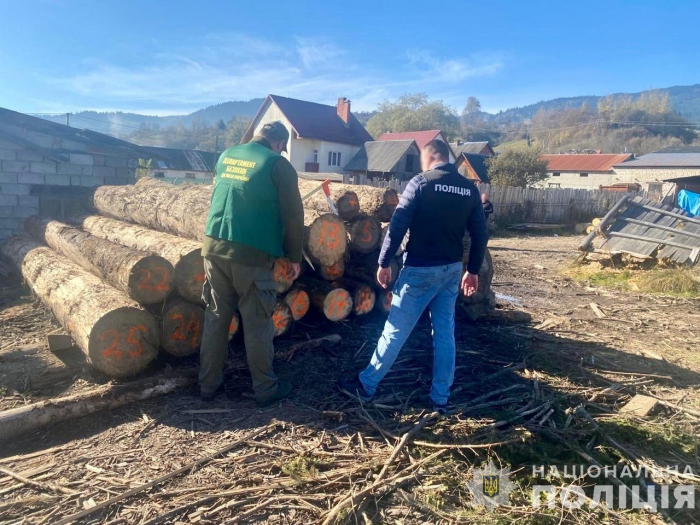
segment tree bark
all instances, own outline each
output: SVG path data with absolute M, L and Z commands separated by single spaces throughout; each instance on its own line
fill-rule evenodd
M 305 278 L 303 283 L 310 291 L 310 297 L 311 303 L 317 311 L 331 321 L 339 321 L 348 317 L 352 311 L 353 305 L 351 294 L 346 289 L 336 286 L 332 283 L 308 278 Z
M 279 337 L 289 332 L 293 326 L 294 318 L 291 309 L 284 300 L 280 299 L 276 303 L 272 318 L 275 329 L 275 337 Z
M 48 425 L 77 418 L 107 409 L 113 409 L 130 403 L 144 400 L 157 396 L 180 390 L 194 383 L 196 379 L 192 376 L 167 379 L 150 379 L 123 384 L 108 384 L 89 391 L 61 398 L 51 399 L 0 412 L 0 440 L 13 438 L 41 428 Z
M 139 250 L 159 255 L 171 263 L 174 268 L 174 279 L 176 289 L 179 295 L 191 302 L 200 304 L 205 276 L 201 251 L 201 243 L 146 228 L 142 226 L 131 224 L 105 217 L 93 215 L 80 217 L 72 221 L 77 226 L 95 236 Z
M 342 220 L 347 221 L 353 220 L 356 216 L 360 214 L 360 204 L 357 194 L 346 186 L 331 183 L 329 186 L 331 197 L 338 211 L 338 215 Z M 325 193 L 321 190 L 310 197 L 303 202 L 304 207 L 308 209 L 313 210 L 321 214 L 331 212 Z M 321 182 L 299 179 L 298 183 L 300 191 L 302 197 L 320 186 Z
M 305 215 L 305 223 L 306 227 L 305 238 L 305 248 L 307 254 L 315 264 L 326 266 L 331 266 L 336 263 L 344 256 L 347 245 L 347 234 L 345 225 L 340 218 L 330 213 L 321 215 L 308 211 Z
M 375 305 L 376 298 L 376 294 L 371 285 L 350 279 L 344 278 L 333 282 L 333 284 L 340 288 L 346 289 L 351 294 L 353 305 L 352 311 L 356 315 L 361 316 L 371 312 Z
M 172 290 L 174 269 L 172 265 L 162 257 L 128 247 L 84 232 L 63 223 L 38 216 L 31 216 L 25 222 L 25 230 L 36 239 L 44 243 L 86 270 L 103 279 L 138 302 L 144 304 L 150 304 L 162 302 Z
M 300 287 L 295 287 L 288 291 L 284 298 L 285 303 L 290 307 L 292 315 L 295 321 L 297 321 L 304 317 L 308 312 L 310 305 L 310 300 L 308 292 Z
M 73 338 L 95 368 L 111 377 L 125 377 L 139 373 L 156 357 L 160 341 L 158 326 L 153 316 L 123 293 L 105 284 L 102 280 L 50 249 L 39 245 L 27 237 L 20 236 L 8 240 L 2 248 L 3 253 L 16 264 L 37 295 L 51 310 L 61 325 Z
M 377 218 L 369 215 L 360 216 L 349 224 L 350 249 L 358 253 L 365 254 L 373 252 L 378 248 L 382 235 L 382 229 L 381 224 Z
M 199 305 L 176 297 L 167 301 L 161 315 L 155 317 L 160 317 L 161 335 L 161 344 L 164 351 L 173 356 L 180 357 L 195 354 L 200 347 L 203 329 L 204 308 Z

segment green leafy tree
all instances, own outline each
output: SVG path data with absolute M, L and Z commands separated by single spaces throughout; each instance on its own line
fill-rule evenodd
M 456 137 L 459 131 L 459 120 L 455 111 L 440 100 L 430 101 L 426 93 L 417 93 L 415 94 L 403 94 L 396 102 L 386 101 L 379 104 L 377 111 L 368 121 L 366 127 L 368 131 L 373 137 L 378 138 L 382 133 L 389 132 L 422 131 L 426 130 L 439 129 L 443 131 L 449 139 Z
M 488 165 L 488 174 L 492 184 L 499 186 L 529 187 L 543 180 L 547 177 L 547 171 L 548 161 L 542 158 L 539 150 L 533 148 L 521 150 L 508 150 L 496 157 L 491 158 L 487 161 Z

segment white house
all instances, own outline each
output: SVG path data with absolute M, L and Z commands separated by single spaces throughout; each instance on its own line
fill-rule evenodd
M 543 187 L 560 188 L 596 189 L 602 186 L 606 186 L 616 183 L 614 166 L 624 163 L 633 157 L 629 154 L 546 154 L 541 157 L 548 161 L 548 178 L 538 184 Z
M 149 147 L 142 148 L 153 153 L 148 172 L 148 177 L 171 179 L 191 180 L 195 179 L 208 182 L 212 182 L 219 154 L 215 153 L 196 150 L 185 150 L 173 148 Z
M 274 121 L 280 121 L 286 126 L 290 133 L 286 156 L 298 172 L 323 172 L 346 173 L 344 167 L 362 146 L 365 142 L 374 140 L 350 111 L 350 101 L 345 98 L 339 98 L 336 107 L 273 95 L 268 95 L 242 139 L 240 143 L 248 143 L 265 124 Z

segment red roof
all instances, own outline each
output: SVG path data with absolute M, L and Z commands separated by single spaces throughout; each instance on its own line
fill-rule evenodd
M 541 156 L 548 161 L 548 171 L 553 172 L 571 171 L 578 172 L 611 172 L 613 165 L 620 164 L 632 158 L 632 154 L 547 154 Z

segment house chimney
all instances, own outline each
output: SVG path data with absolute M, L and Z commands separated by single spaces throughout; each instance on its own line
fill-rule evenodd
M 350 100 L 344 97 L 338 98 L 337 107 L 337 115 L 343 120 L 346 125 L 349 125 L 350 109 Z

